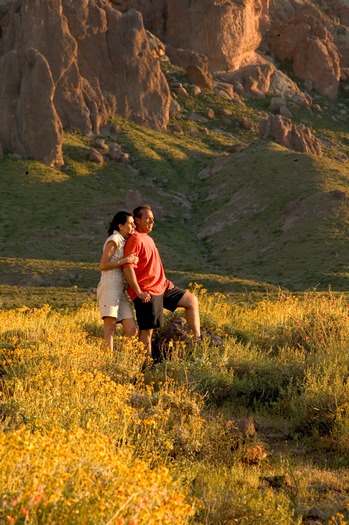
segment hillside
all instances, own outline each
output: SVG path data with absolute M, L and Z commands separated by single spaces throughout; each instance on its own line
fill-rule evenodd
M 329 11 L 319 2 L 285 2 L 268 6 L 269 27 L 261 27 L 267 10 L 253 7 L 254 19 L 249 26 L 247 14 L 253 3 L 247 0 L 235 11 L 230 5 L 205 0 L 205 5 L 217 19 L 234 22 L 243 14 L 245 27 L 240 27 L 235 41 L 225 25 L 221 37 L 226 39 L 226 48 L 214 49 L 214 40 L 205 43 L 201 32 L 195 43 L 188 29 L 203 6 L 188 4 L 188 25 L 183 21 L 184 3 L 171 4 L 167 27 L 163 26 L 163 0 L 155 1 L 153 14 L 138 1 L 114 2 L 103 0 L 82 14 L 80 23 L 65 1 L 59 0 L 50 19 L 46 4 L 39 1 L 41 19 L 55 31 L 62 27 L 61 40 L 44 60 L 38 56 L 46 51 L 46 31 L 32 32 L 28 25 L 33 15 L 32 6 L 23 0 L 17 4 L 4 0 L 0 6 L 2 68 L 10 65 L 14 43 L 32 45 L 39 50 L 31 67 L 24 70 L 25 84 L 17 86 L 21 95 L 16 113 L 24 142 L 33 146 L 32 155 L 24 155 L 20 133 L 6 141 L 11 126 L 6 104 L 11 102 L 10 92 L 2 91 L 4 107 L 1 117 L 0 172 L 2 188 L 0 199 L 1 292 L 4 304 L 16 304 L 18 294 L 30 301 L 45 289 L 47 301 L 54 301 L 58 287 L 83 300 L 87 291 L 95 288 L 99 276 L 98 262 L 108 223 L 119 208 L 132 209 L 141 202 L 151 202 L 156 218 L 154 237 L 159 246 L 167 272 L 184 286 L 193 281 L 200 282 L 210 291 L 224 291 L 228 294 L 271 290 L 281 286 L 292 290 L 321 289 L 346 290 L 348 282 L 348 221 L 349 95 L 347 70 L 346 11 L 340 0 Z M 295 23 L 299 30 L 307 19 L 312 42 L 316 37 L 333 59 L 312 69 L 310 54 L 302 78 L 297 60 L 305 50 L 305 35 L 297 43 L 298 56 L 288 56 L 287 37 Z M 119 49 L 107 39 L 111 26 L 119 42 L 123 27 L 129 23 L 135 28 L 127 43 L 123 64 L 115 65 L 114 84 L 123 74 L 125 96 L 115 88 L 115 103 L 108 99 L 108 70 L 107 49 L 116 57 Z M 40 97 L 49 86 L 54 119 L 34 120 L 40 115 L 25 111 L 35 94 L 30 86 L 40 81 L 43 66 L 52 68 L 52 80 L 40 90 Z M 68 56 L 72 59 L 66 84 L 60 82 L 56 61 Z M 173 48 L 185 39 L 197 46 L 208 44 L 206 59 L 199 50 Z M 84 75 L 76 79 L 80 104 L 70 98 L 75 67 Z M 40 162 L 45 148 L 59 154 L 60 162 Z M 46 141 L 50 121 L 63 143 Z M 242 57 L 249 46 L 255 49 L 248 54 L 258 62 L 243 66 Z M 230 62 L 230 72 L 216 72 L 223 59 Z M 16 23 L 18 19 L 28 30 L 21 41 Z M 273 39 L 279 27 L 283 45 L 278 49 Z M 182 19 L 186 31 L 179 37 L 174 30 Z M 90 110 L 83 102 L 89 81 Z M 151 29 L 166 41 L 166 45 L 144 29 Z M 16 89 L 9 76 L 2 85 Z M 261 133 L 261 122 L 266 122 L 270 133 Z M 136 41 L 145 52 L 136 54 Z M 77 125 L 82 114 L 86 125 Z M 59 5 L 64 9 L 65 20 L 60 15 Z M 103 92 L 98 102 L 98 84 Z M 118 106 L 118 116 L 109 112 Z M 145 96 L 151 89 L 155 99 Z M 281 124 L 281 136 L 274 127 Z M 15 290 L 23 285 L 27 293 Z M 99 68 L 91 67 L 101 59 Z M 319 34 L 319 20 L 324 26 Z M 163 124 L 153 124 L 158 117 Z M 131 7 L 140 8 L 138 15 Z
M 324 109 L 319 120 L 317 113 L 307 112 L 306 121 L 323 141 L 325 153 L 322 157 L 291 151 L 267 139 L 261 139 L 254 125 L 263 113 L 266 101 L 255 103 L 247 99 L 239 105 L 206 92 L 201 98 L 190 96 L 180 99 L 182 110 L 175 122 L 180 122 L 182 132 L 157 132 L 117 117 L 116 122 L 119 131 L 114 139 L 130 157 L 128 162 L 107 161 L 101 166 L 87 160 L 91 139 L 78 133 L 66 133 L 64 142 L 65 170 L 58 170 L 30 160 L 18 160 L 8 153 L 0 163 L 1 179 L 4 190 L 1 194 L 2 285 L 95 287 L 98 277 L 97 265 L 108 222 L 118 208 L 131 208 L 136 200 L 151 202 L 156 212 L 156 225 L 154 236 L 159 245 L 168 272 L 188 272 L 188 277 L 180 280 L 185 284 L 192 281 L 193 272 L 197 281 L 204 279 L 209 289 L 215 290 L 217 278 L 203 278 L 208 274 L 253 282 L 245 285 L 247 291 L 255 288 L 257 282 L 265 289 L 265 283 L 297 290 L 318 287 L 322 289 L 345 289 L 347 284 L 348 164 L 339 159 L 349 155 L 349 136 L 345 123 L 334 126 L 331 118 L 348 99 L 343 97 L 337 102 L 320 101 Z M 216 116 L 212 120 L 194 121 L 191 115 L 204 115 L 210 107 Z M 178 68 L 168 69 L 166 73 L 181 79 L 184 73 Z M 244 118 L 251 122 L 251 129 L 247 130 L 238 123 Z M 28 265 L 15 264 L 13 258 L 32 260 Z M 78 264 L 67 273 L 64 269 L 67 262 Z M 229 110 L 232 115 L 227 125 L 223 110 Z M 89 267 L 88 273 L 80 268 L 81 264 Z M 227 291 L 232 292 L 240 288 L 233 285 Z M 295 116 L 304 121 L 302 112 Z M 55 261 L 53 272 L 50 261 Z M 58 268 L 61 260 L 63 272 Z

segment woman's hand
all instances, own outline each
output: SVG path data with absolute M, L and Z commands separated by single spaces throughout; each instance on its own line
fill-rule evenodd
M 126 263 L 131 264 L 137 264 L 139 260 L 139 257 L 132 253 L 125 258 L 126 262 Z

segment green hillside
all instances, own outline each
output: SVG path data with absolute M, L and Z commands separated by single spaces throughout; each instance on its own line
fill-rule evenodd
M 198 226 L 199 236 L 209 244 L 212 263 L 218 252 L 221 267 L 238 275 L 251 276 L 294 289 L 318 286 L 323 289 L 329 286 L 339 289 L 346 288 L 347 280 L 349 208 L 349 203 L 346 193 L 348 189 L 348 167 L 328 158 L 317 158 L 287 150 L 271 142 L 259 141 L 235 155 L 217 172 L 203 181 L 203 193 L 205 202 Z
M 342 290 L 347 288 L 349 247 L 347 241 L 348 218 L 349 132 L 345 117 L 332 120 L 342 107 L 348 108 L 348 95 L 343 93 L 335 103 L 316 97 L 322 111 L 300 109 L 294 116 L 294 122 L 305 122 L 322 142 L 324 154 L 321 158 L 290 151 L 258 136 L 258 123 L 269 104 L 269 97 L 256 101 L 246 99 L 239 104 L 205 92 L 199 96 L 178 97 L 181 111 L 171 122 L 167 133 L 157 132 L 118 118 L 114 119 L 120 131 L 113 138 L 130 157 L 126 164 L 107 160 L 102 167 L 87 160 L 90 140 L 78 133 L 66 133 L 64 147 L 65 169 L 57 170 L 30 160 L 19 160 L 7 153 L 0 162 L 2 191 L 0 197 L 1 297 L 8 297 L 11 286 L 68 288 L 75 285 L 83 294 L 98 282 L 98 263 L 108 224 L 117 209 L 130 207 L 136 199 L 151 203 L 155 211 L 156 223 L 153 235 L 159 246 L 168 274 L 179 272 L 181 285 L 186 285 L 195 279 L 214 291 L 223 287 L 227 293 L 259 291 L 279 285 L 297 291 L 313 288 Z M 176 67 L 166 72 L 170 79 L 184 80 L 183 72 Z M 203 118 L 209 108 L 214 110 L 214 118 L 194 119 L 193 112 Z M 228 120 L 223 113 L 224 108 L 232 113 Z M 174 123 L 181 129 L 173 131 Z

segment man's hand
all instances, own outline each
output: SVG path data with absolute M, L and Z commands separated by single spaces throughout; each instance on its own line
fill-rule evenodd
M 142 291 L 138 296 L 142 301 L 143 302 L 147 303 L 148 302 L 151 300 L 151 295 L 148 293 L 150 292 Z
M 124 267 L 123 270 L 126 279 L 129 285 L 134 291 L 138 298 L 139 298 L 144 302 L 148 302 L 152 299 L 149 293 L 140 289 L 136 276 L 135 272 L 133 267 Z

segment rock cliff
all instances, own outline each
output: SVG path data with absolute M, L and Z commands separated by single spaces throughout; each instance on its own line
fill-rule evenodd
M 114 113 L 159 130 L 166 130 L 173 101 L 167 81 L 160 68 L 160 60 L 166 52 L 171 62 L 187 70 L 189 82 L 232 98 L 236 92 L 241 96 L 256 97 L 272 94 L 302 105 L 312 105 L 312 99 L 307 92 L 314 90 L 331 99 L 335 99 L 341 84 L 349 79 L 349 9 L 346 0 L 246 0 L 50 0 L 0 0 L 0 147 L 23 156 L 29 156 L 51 165 L 63 164 L 62 147 L 63 129 L 78 129 L 85 133 L 98 134 Z M 282 60 L 290 63 L 299 82 L 290 79 L 281 69 Z M 154 50 L 154 41 L 160 52 Z
M 0 141 L 4 148 L 22 155 L 30 156 L 54 166 L 63 163 L 61 145 L 62 127 L 78 129 L 85 133 L 98 133 L 109 117 L 115 113 L 159 130 L 166 129 L 169 115 L 170 95 L 168 86 L 159 64 L 150 52 L 141 14 L 133 10 L 123 14 L 112 7 L 110 2 L 102 0 L 51 0 L 15 0 L 2 5 L 1 31 L 0 84 L 1 113 L 0 120 Z
M 337 95 L 340 80 L 348 77 L 349 43 L 349 30 L 348 26 L 349 10 L 346 0 L 335 0 L 329 3 L 322 0 L 309 2 L 304 0 L 203 0 L 199 2 L 184 0 L 155 0 L 148 2 L 141 0 L 114 0 L 114 4 L 121 9 L 135 8 L 142 12 L 146 27 L 163 39 L 166 44 L 176 48 L 190 49 L 207 57 L 210 72 L 236 71 L 243 66 L 258 65 L 262 62 L 273 62 L 278 59 L 292 61 L 295 76 L 306 83 L 307 89 L 314 89 L 324 96 L 334 99 Z

